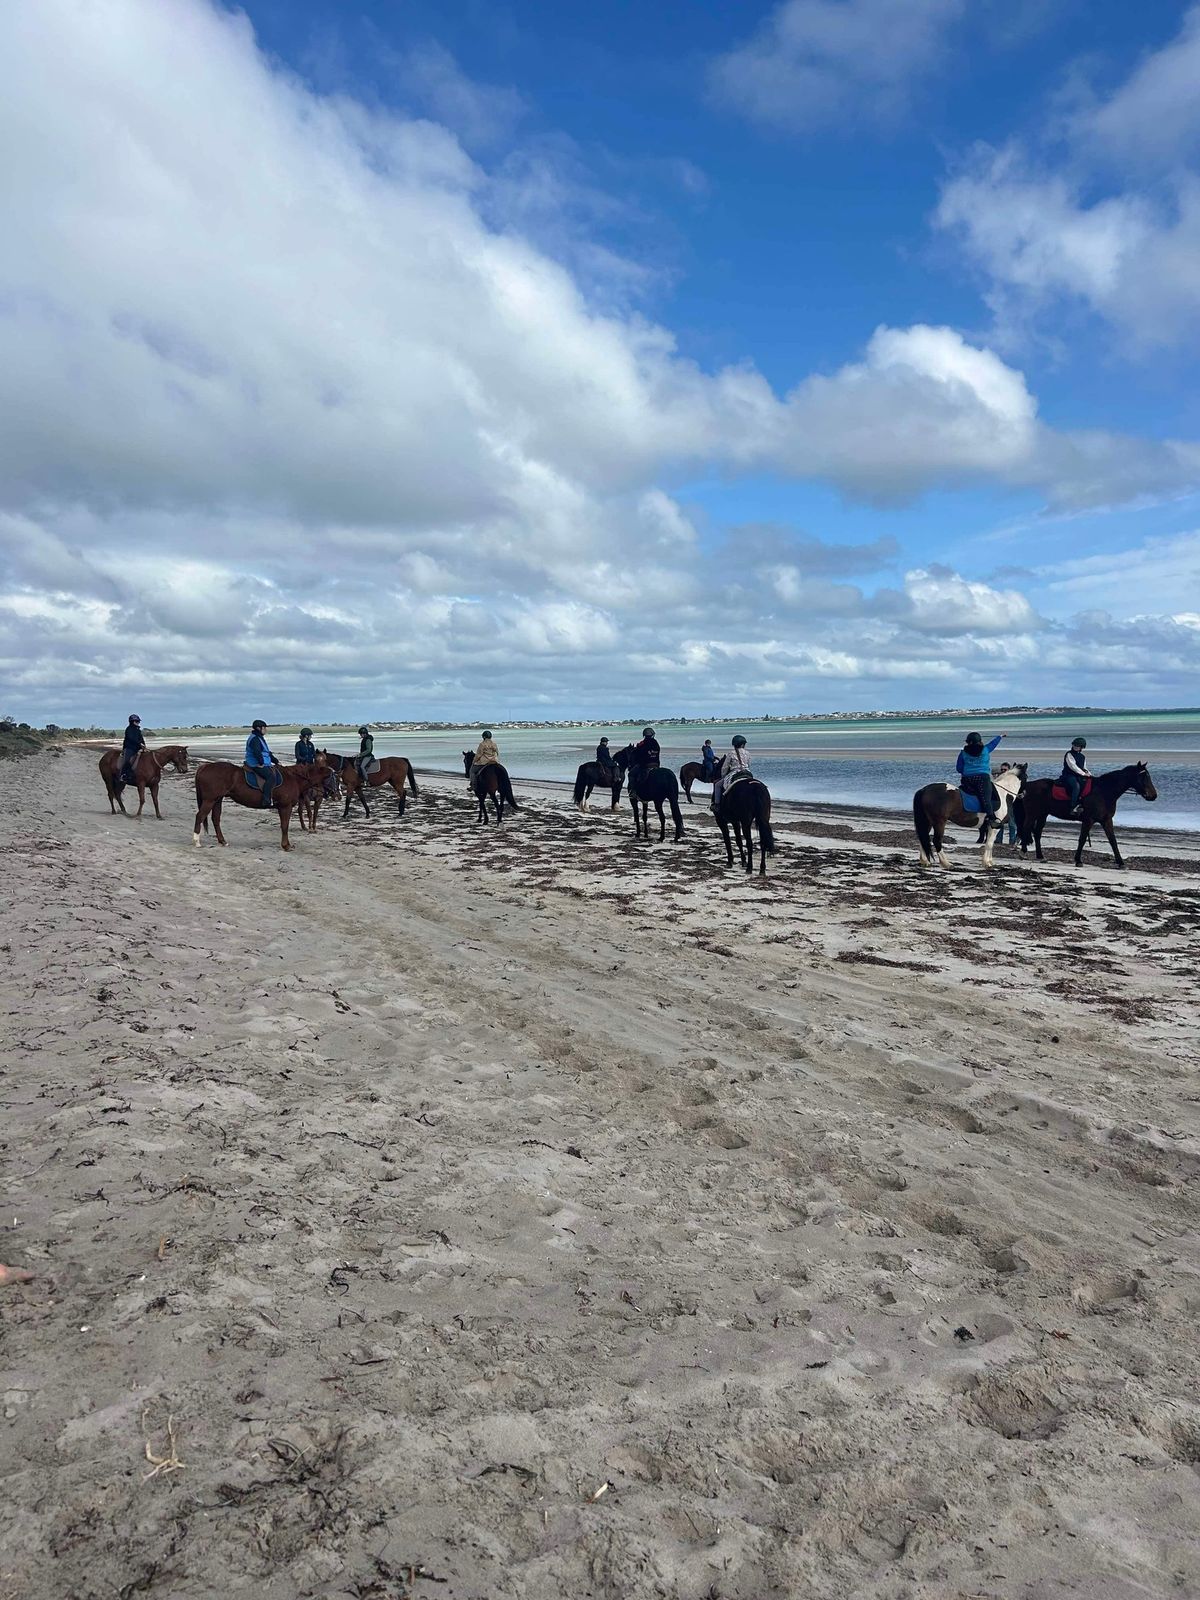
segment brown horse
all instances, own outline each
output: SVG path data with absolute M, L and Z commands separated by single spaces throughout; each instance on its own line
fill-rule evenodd
M 497 762 L 489 762 L 480 768 L 475 781 L 474 792 L 478 801 L 478 820 L 488 824 L 486 802 L 490 797 L 496 814 L 496 825 L 501 823 L 505 802 L 514 810 L 519 809 L 506 767 Z M 475 754 L 470 751 L 462 751 L 465 775 L 469 777 Z
M 323 780 L 320 787 L 302 785 L 297 807 L 297 814 L 302 831 L 315 832 L 322 798 L 335 798 L 337 793 L 337 776 L 321 761 Z M 316 763 L 298 763 L 293 765 L 282 767 L 282 771 L 302 780 Z
M 726 848 L 728 865 L 733 866 L 733 854 L 730 837 L 730 825 L 737 840 L 740 861 L 747 873 L 753 873 L 754 855 L 752 825 L 757 826 L 760 850 L 759 876 L 766 876 L 765 855 L 775 852 L 775 840 L 770 823 L 771 797 L 765 784 L 754 778 L 742 778 L 728 785 L 723 794 L 717 820 Z
M 716 773 L 711 777 L 705 777 L 702 763 L 693 761 L 684 764 L 679 770 L 679 781 L 686 799 L 689 803 L 693 803 L 691 790 L 693 785 L 698 782 L 711 785 L 715 782 Z
M 200 847 L 202 827 L 206 832 L 210 816 L 219 845 L 225 846 L 227 842 L 221 830 L 221 811 L 224 800 L 229 799 L 249 809 L 262 810 L 262 794 L 248 784 L 241 765 L 226 761 L 215 761 L 201 764 L 195 775 L 197 806 L 193 837 L 195 846 Z M 293 809 L 310 790 L 323 788 L 327 772 L 323 760 L 319 755 L 315 764 L 279 769 L 283 780 L 273 788 L 270 799 L 279 816 L 282 849 L 290 851 L 289 826 Z
M 158 793 L 163 769 L 170 765 L 177 773 L 186 773 L 188 769 L 188 751 L 186 746 L 170 746 L 155 750 L 143 749 L 134 762 L 134 777 L 139 797 L 139 803 L 135 818 L 141 819 L 147 790 L 152 798 L 156 819 L 164 820 L 158 802 Z M 126 813 L 122 798 L 124 783 L 119 780 L 122 751 L 109 749 L 99 760 L 99 769 L 110 803 L 111 814 Z
M 368 774 L 366 788 L 374 788 L 390 785 L 398 798 L 398 815 L 403 816 L 406 808 L 406 782 L 414 796 L 419 794 L 414 771 L 408 759 L 401 756 L 376 758 L 378 769 Z M 322 751 L 321 755 L 338 775 L 345 791 L 345 806 L 342 814 L 343 820 L 348 816 L 352 800 L 357 797 L 365 813 L 369 818 L 370 812 L 363 789 L 355 757 Z
M 683 819 L 678 802 L 678 782 L 674 773 L 655 764 L 639 766 L 637 748 L 631 743 L 613 757 L 624 775 L 628 776 L 628 790 L 635 821 L 635 837 L 644 838 L 649 842 L 648 805 L 654 803 L 660 825 L 660 843 L 665 839 L 665 823 L 664 804 L 670 807 L 675 827 L 674 841 L 679 843 L 684 837 Z
M 935 782 L 925 786 L 913 795 L 913 815 L 920 848 L 919 864 L 923 869 L 936 861 L 944 869 L 951 867 L 943 851 L 944 832 L 948 823 L 977 830 L 980 826 L 980 812 L 967 812 L 962 803 L 961 792 L 956 786 L 943 782 Z M 992 782 L 1001 800 L 995 813 L 1002 824 L 1026 788 L 1027 764 L 1021 763 L 993 776 Z M 988 869 L 994 865 L 993 848 L 1000 831 L 999 825 L 985 828 L 986 837 L 982 840 L 981 865 Z
M 1122 794 L 1132 790 L 1148 801 L 1156 801 L 1157 792 L 1144 761 L 1100 775 L 1092 780 L 1090 790 L 1081 803 L 1082 820 L 1074 864 L 1079 867 L 1092 827 L 1098 823 L 1103 829 L 1118 869 L 1124 868 L 1112 824 L 1118 800 Z M 1031 839 L 1035 846 L 1037 861 L 1045 860 L 1040 843 L 1043 829 L 1049 815 L 1064 820 L 1074 820 L 1069 800 L 1055 798 L 1052 792 L 1058 781 L 1053 779 L 1038 779 L 1026 786 L 1015 817 L 1021 834 L 1022 853 L 1027 853 Z

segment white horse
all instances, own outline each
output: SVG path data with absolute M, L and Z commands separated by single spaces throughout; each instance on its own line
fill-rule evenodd
M 913 815 L 920 848 L 918 863 L 921 869 L 933 865 L 935 860 L 944 870 L 952 866 L 942 848 L 946 823 L 979 830 L 982 819 L 981 812 L 969 812 L 963 807 L 960 789 L 950 783 L 931 783 L 914 794 Z M 997 809 L 998 825 L 986 828 L 981 848 L 981 866 L 992 869 L 994 844 L 1018 797 L 1024 792 L 1027 776 L 1027 763 L 1020 763 L 993 777 L 992 781 L 1001 799 Z

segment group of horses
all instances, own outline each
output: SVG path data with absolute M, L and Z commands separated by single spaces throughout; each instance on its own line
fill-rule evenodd
M 282 849 L 290 851 L 289 826 L 294 811 L 304 830 L 315 831 L 322 800 L 344 794 L 343 820 L 356 798 L 369 818 L 368 791 L 390 787 L 397 797 L 398 815 L 404 816 L 407 792 L 420 794 L 411 762 L 399 755 L 372 760 L 364 778 L 355 757 L 320 750 L 314 763 L 278 767 L 279 779 L 266 797 L 248 782 L 241 764 L 220 760 L 201 763 L 194 772 L 197 808 L 192 839 L 198 847 L 211 822 L 219 845 L 227 844 L 220 823 L 225 799 L 250 809 L 273 808 L 279 817 Z M 1038 861 L 1043 861 L 1042 833 L 1049 816 L 1074 821 L 1076 814 L 1052 778 L 1029 781 L 1027 763 L 1017 763 L 992 779 L 1000 801 L 995 826 L 964 806 L 962 792 L 949 782 L 930 783 L 915 793 L 912 807 L 921 867 L 950 865 L 943 850 L 947 825 L 977 829 L 982 865 L 991 868 L 996 839 L 1010 815 L 1017 825 L 1023 854 L 1033 843 Z M 683 836 L 680 787 L 690 804 L 694 783 L 714 781 L 697 761 L 684 764 L 677 775 L 667 767 L 641 764 L 633 743 L 614 754 L 612 766 L 591 761 L 578 766 L 573 802 L 585 812 L 593 791 L 608 790 L 613 812 L 619 808 L 622 789 L 628 785 L 637 838 L 650 839 L 648 812 L 653 804 L 659 819 L 659 843 L 665 839 L 667 807 L 671 811 L 677 843 Z M 744 870 L 754 871 L 754 830 L 758 830 L 759 876 L 766 874 L 766 856 L 775 850 L 769 789 L 760 779 L 745 776 L 726 786 L 716 818 L 731 867 L 734 841 Z M 1082 799 L 1075 865 L 1079 867 L 1093 827 L 1102 827 L 1117 866 L 1124 867 L 1112 824 L 1119 797 L 1131 791 L 1152 802 L 1158 794 L 1144 761 L 1094 777 Z M 160 821 L 158 793 L 164 769 L 188 773 L 188 747 L 176 745 L 138 753 L 131 775 L 139 800 L 136 817 L 141 818 L 148 793 Z M 519 810 L 507 769 L 496 761 L 479 768 L 473 788 L 478 804 L 477 820 L 487 824 L 489 801 L 499 825 L 506 807 Z M 121 751 L 109 750 L 100 758 L 99 768 L 113 814 L 125 812 Z M 464 773 L 469 779 L 474 753 L 463 751 Z

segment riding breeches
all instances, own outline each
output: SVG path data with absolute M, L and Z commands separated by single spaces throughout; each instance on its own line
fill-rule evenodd
M 960 792 L 974 796 L 988 816 L 994 816 L 1001 809 L 1002 803 L 989 774 L 983 773 L 963 775 L 960 784 Z

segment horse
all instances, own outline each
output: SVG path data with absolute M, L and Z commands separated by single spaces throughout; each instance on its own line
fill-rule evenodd
M 1157 792 L 1145 762 L 1141 762 L 1102 774 L 1092 779 L 1090 791 L 1082 801 L 1082 822 L 1074 860 L 1075 867 L 1082 866 L 1082 853 L 1087 844 L 1092 827 L 1097 823 L 1102 826 L 1118 869 L 1124 869 L 1125 865 L 1118 848 L 1112 822 L 1120 795 L 1132 789 L 1148 802 L 1157 800 Z M 1055 779 L 1039 779 L 1027 785 L 1016 818 L 1020 830 L 1022 854 L 1027 854 L 1031 839 L 1035 846 L 1037 861 L 1044 861 L 1040 838 L 1049 815 L 1072 821 L 1070 801 L 1054 798 L 1052 791 L 1059 781 Z
M 960 790 L 952 784 L 939 782 L 926 785 L 915 793 L 913 799 L 913 816 L 920 849 L 918 864 L 923 868 L 932 865 L 935 858 L 943 869 L 951 867 L 941 848 L 947 822 L 974 830 L 979 828 L 981 814 L 964 809 Z M 1001 798 L 997 813 L 1000 822 L 1004 821 L 1026 787 L 1027 763 L 1020 763 L 993 777 L 992 781 Z M 981 850 L 981 865 L 988 868 L 994 867 L 993 850 L 1001 829 L 997 826 L 987 827 Z
M 637 788 L 629 768 L 637 768 L 637 748 L 631 744 L 616 754 L 615 759 L 623 777 L 629 775 L 629 793 L 635 821 L 635 836 L 649 839 L 648 820 L 648 805 L 654 803 L 660 824 L 660 843 L 665 839 L 664 803 L 669 804 L 675 826 L 674 842 L 679 842 L 684 837 L 683 820 L 678 801 L 679 786 L 675 774 L 668 769 L 652 766 L 642 769 Z
M 624 781 L 624 772 L 614 764 L 608 767 L 597 761 L 581 764 L 577 770 L 572 802 L 582 811 L 588 810 L 587 802 L 594 789 L 610 789 L 612 797 L 611 810 L 616 811 L 619 807 L 620 796 Z
M 401 756 L 376 758 L 376 769 L 368 774 L 366 787 L 373 788 L 390 784 L 397 796 L 399 816 L 403 817 L 406 807 L 406 782 L 415 797 L 420 794 L 410 760 Z M 331 768 L 339 775 L 346 796 L 342 819 L 348 816 L 351 803 L 356 795 L 368 818 L 370 814 L 355 758 L 322 751 L 323 755 Z
M 302 831 L 316 832 L 318 816 L 322 799 L 326 797 L 335 798 L 337 793 L 337 779 L 335 774 L 321 761 L 322 779 L 319 787 L 315 786 L 302 787 L 297 804 L 297 814 Z M 281 766 L 282 771 L 299 779 L 308 775 L 316 763 L 298 763 L 288 766 Z
M 730 824 L 737 840 L 739 858 L 747 873 L 753 873 L 754 851 L 751 826 L 757 825 L 760 851 L 759 876 L 766 876 L 766 854 L 775 852 L 775 841 L 770 822 L 771 799 L 769 791 L 763 782 L 752 777 L 735 780 L 725 788 L 717 818 L 727 853 L 727 865 L 733 866 L 733 854 L 730 836 Z
M 486 800 L 491 798 L 496 814 L 496 824 L 500 825 L 505 802 L 515 811 L 519 807 L 512 790 L 510 778 L 506 768 L 498 762 L 489 762 L 480 768 L 473 787 L 478 801 L 478 813 L 477 820 L 487 824 Z M 463 751 L 464 771 L 468 778 L 475 753 L 471 751 Z
M 694 783 L 699 782 L 711 785 L 716 782 L 716 770 L 713 770 L 712 776 L 705 776 L 703 764 L 699 762 L 693 761 L 684 764 L 679 770 L 679 781 L 688 802 L 693 803 L 691 790 Z
M 219 845 L 224 846 L 227 842 L 220 827 L 222 804 L 227 798 L 249 809 L 262 810 L 262 793 L 252 788 L 246 780 L 242 766 L 228 761 L 214 761 L 199 765 L 195 777 L 197 808 L 193 836 L 195 847 L 200 847 L 202 827 L 206 832 L 210 816 Z M 327 773 L 322 757 L 318 756 L 317 763 L 279 769 L 283 779 L 271 791 L 271 803 L 278 813 L 281 831 L 281 849 L 290 851 L 289 826 L 293 808 L 311 789 L 323 787 Z
M 157 820 L 164 820 L 158 802 L 158 793 L 163 769 L 169 765 L 177 772 L 186 774 L 188 770 L 188 750 L 186 746 L 169 746 L 152 751 L 143 747 L 134 762 L 134 780 L 138 789 L 139 803 L 135 818 L 141 819 L 147 790 L 149 790 Z M 119 779 L 122 751 L 108 750 L 100 759 L 98 766 L 110 803 L 110 812 L 126 814 L 121 792 L 126 785 Z

